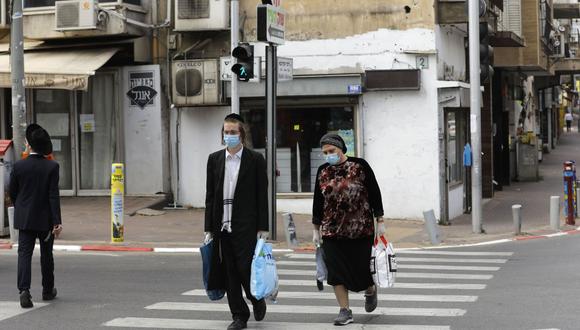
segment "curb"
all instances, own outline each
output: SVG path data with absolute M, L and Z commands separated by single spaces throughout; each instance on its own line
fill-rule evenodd
M 166 253 L 199 253 L 199 248 L 188 248 L 180 247 L 176 248 L 158 247 L 137 247 L 106 245 L 54 245 L 52 250 L 63 252 L 141 252 Z M 563 236 L 580 234 L 580 227 L 572 230 L 561 231 L 556 233 L 541 235 L 533 235 L 519 236 L 511 238 L 474 243 L 451 245 L 429 246 L 413 248 L 405 248 L 399 250 L 416 250 L 439 249 L 445 248 L 468 247 L 482 246 L 500 244 L 509 242 L 526 241 L 540 239 L 544 239 Z M 295 253 L 314 253 L 316 248 L 310 247 L 287 249 L 273 249 L 273 252 L 282 253 L 294 252 Z M 18 248 L 18 244 L 4 243 L 0 243 L 0 250 L 9 250 Z

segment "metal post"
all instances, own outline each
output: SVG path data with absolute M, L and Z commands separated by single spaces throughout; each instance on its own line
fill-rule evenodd
M 518 204 L 516 204 L 512 206 L 512 213 L 514 228 L 514 234 L 516 235 L 520 235 L 521 233 L 522 219 L 521 215 L 521 211 L 522 205 Z
M 22 0 L 14 0 L 12 11 L 10 56 L 11 66 L 12 92 L 11 105 L 12 103 L 12 122 L 14 150 L 16 158 L 20 160 L 24 145 L 26 122 L 26 114 L 25 91 L 24 81 L 25 77 L 24 69 L 23 34 L 23 17 Z
M 553 230 L 559 230 L 560 228 L 560 197 L 558 196 L 551 196 L 550 201 L 550 225 Z
M 239 0 L 231 0 L 230 12 L 231 28 L 231 50 L 230 54 L 238 46 L 239 40 Z M 231 84 L 231 112 L 234 113 L 239 114 L 240 110 L 239 103 L 238 82 L 235 76 L 236 75 L 232 75 Z M 232 56 L 231 59 L 233 65 L 237 63 L 237 59 Z
M 440 238 L 440 234 L 437 227 L 437 221 L 433 210 L 428 210 L 430 211 L 424 211 L 423 213 L 425 222 L 425 226 L 430 237 L 431 242 L 433 245 L 437 245 L 441 242 Z
M 271 239 L 276 240 L 276 234 L 277 230 L 276 221 L 277 217 L 276 204 L 276 120 L 277 70 L 277 63 L 276 46 L 271 44 L 266 49 L 267 72 L 266 76 L 267 134 L 267 163 L 268 185 L 269 225 Z
M 481 158 L 481 102 L 480 79 L 479 75 L 480 69 L 480 62 L 479 53 L 480 49 L 479 42 L 479 0 L 468 0 L 469 39 L 470 87 L 470 100 L 471 126 L 471 141 L 473 153 L 472 176 L 472 228 L 474 233 L 482 233 L 482 181 Z

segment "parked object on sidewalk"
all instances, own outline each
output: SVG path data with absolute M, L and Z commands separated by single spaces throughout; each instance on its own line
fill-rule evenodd
M 113 163 L 111 169 L 111 242 L 115 243 L 124 242 L 124 170 L 124 165 L 121 163 Z
M 251 293 L 256 299 L 260 300 L 264 298 L 269 298 L 273 301 L 275 301 L 278 293 L 278 276 L 275 261 L 272 250 L 272 246 L 270 243 L 266 243 L 264 239 L 259 239 L 256 244 L 251 270 L 251 276 L 250 283 Z
M 377 287 L 386 288 L 393 287 L 395 283 L 397 268 L 396 258 L 392 244 L 385 239 L 384 235 L 379 235 L 375 240 L 373 247 L 372 247 L 370 268 L 374 283 Z
M 292 215 L 292 213 L 284 213 L 283 216 L 285 233 L 286 235 L 286 239 L 289 247 L 292 248 L 298 247 L 299 244 L 297 239 L 295 222 L 294 221 Z
M 521 213 L 522 205 L 518 204 L 516 204 L 512 206 L 512 213 L 514 228 L 514 235 L 520 235 L 521 233 L 522 219 Z
M 425 227 L 429 235 L 431 242 L 433 245 L 437 245 L 441 243 L 440 235 L 439 231 L 437 227 L 437 221 L 433 210 L 428 210 L 430 211 L 425 211 L 423 212 L 425 223 Z
M 327 270 L 326 265 L 324 261 L 324 257 L 323 250 L 320 246 L 317 246 L 316 251 L 316 280 L 317 286 L 319 291 L 322 291 L 324 288 L 323 280 L 324 282 L 327 278 Z
M 555 230 L 559 230 L 560 228 L 560 196 L 551 196 L 550 199 L 550 223 L 551 229 Z
M 219 289 L 214 289 L 208 290 L 208 283 L 211 265 L 214 241 L 212 239 L 200 247 L 200 251 L 202 259 L 203 264 L 202 266 L 204 287 L 206 291 L 208 298 L 213 301 L 222 299 L 225 294 L 225 290 Z
M 566 218 L 566 225 L 575 225 L 576 207 L 577 209 L 576 198 L 576 174 L 575 161 L 566 161 L 563 165 L 564 194 L 564 214 Z

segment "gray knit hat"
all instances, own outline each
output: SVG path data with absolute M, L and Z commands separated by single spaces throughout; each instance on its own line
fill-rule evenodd
M 321 138 L 320 142 L 320 146 L 327 145 L 332 145 L 338 148 L 339 148 L 345 153 L 347 152 L 347 148 L 345 143 L 343 139 L 337 134 L 333 133 L 327 133 Z

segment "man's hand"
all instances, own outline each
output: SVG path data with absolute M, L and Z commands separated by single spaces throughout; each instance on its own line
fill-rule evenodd
M 377 232 L 377 236 L 381 236 L 385 234 L 386 232 L 386 230 L 385 225 L 383 221 L 381 221 L 377 223 L 376 232 Z
M 204 244 L 208 244 L 213 238 L 213 234 L 210 232 L 205 232 L 204 240 Z
M 55 225 L 53 228 L 52 232 L 56 240 L 57 237 L 58 238 L 61 233 L 63 228 L 62 225 L 58 224 L 60 225 Z
M 313 238 L 312 240 L 315 246 L 319 247 L 321 245 L 321 241 L 320 234 L 319 230 L 315 229 L 313 231 Z
M 257 234 L 257 239 L 262 239 L 267 240 L 269 236 L 269 232 L 265 231 L 259 231 Z

